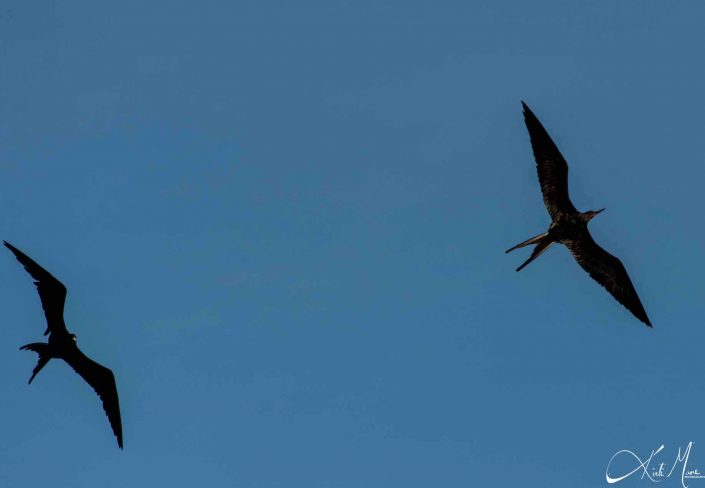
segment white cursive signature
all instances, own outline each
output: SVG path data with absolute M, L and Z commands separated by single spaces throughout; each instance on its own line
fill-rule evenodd
M 658 449 L 652 450 L 649 456 L 643 460 L 633 452 L 628 450 L 621 450 L 615 453 L 611 458 L 607 466 L 605 474 L 607 483 L 611 484 L 616 483 L 625 479 L 640 471 L 642 479 L 646 478 L 653 482 L 659 482 L 666 478 L 670 478 L 677 466 L 682 462 L 682 468 L 680 472 L 681 483 L 683 488 L 687 488 L 686 479 L 698 479 L 705 478 L 698 469 L 688 469 L 687 465 L 693 444 L 691 440 L 683 452 L 679 446 L 675 460 L 667 473 L 665 472 L 666 462 L 657 462 L 654 458 L 666 447 L 662 444 Z M 614 460 L 618 458 L 623 458 L 625 455 L 633 458 L 635 464 L 632 470 L 624 474 L 615 477 L 610 474 L 610 468 Z M 652 461 L 654 461 L 655 466 L 652 466 Z

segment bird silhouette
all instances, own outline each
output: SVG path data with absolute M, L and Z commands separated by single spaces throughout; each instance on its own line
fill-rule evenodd
M 93 361 L 78 349 L 76 335 L 67 331 L 63 316 L 64 307 L 67 291 L 66 287 L 52 275 L 25 254 L 4 240 L 5 246 L 12 251 L 17 259 L 34 279 L 41 301 L 47 323 L 44 335 L 49 335 L 48 343 L 32 343 L 22 346 L 19 350 L 28 350 L 38 353 L 39 359 L 29 380 L 29 384 L 52 358 L 62 359 L 78 373 L 95 391 L 102 400 L 102 404 L 120 448 L 123 449 L 123 440 L 119 402 L 115 379 L 111 370 Z
M 604 210 L 580 212 L 575 208 L 570 200 L 568 190 L 568 165 L 542 124 L 526 104 L 522 102 L 525 122 L 530 138 L 545 206 L 552 220 L 548 231 L 533 237 L 507 250 L 506 253 L 530 245 L 535 245 L 531 256 L 515 271 L 520 271 L 543 253 L 553 244 L 557 242 L 566 246 L 581 267 L 637 318 L 651 328 L 651 323 L 624 266 L 619 259 L 607 252 L 594 241 L 588 230 L 588 222 Z

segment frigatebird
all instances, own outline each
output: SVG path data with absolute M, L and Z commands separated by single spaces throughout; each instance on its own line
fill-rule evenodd
M 565 245 L 581 267 L 637 318 L 651 328 L 651 323 L 624 266 L 620 260 L 606 251 L 595 242 L 588 231 L 588 222 L 605 209 L 594 211 L 579 212 L 573 205 L 568 195 L 568 165 L 542 124 L 526 104 L 522 102 L 524 117 L 530 138 L 545 206 L 552 220 L 548 231 L 533 237 L 507 250 L 506 253 L 522 247 L 535 244 L 531 257 L 515 270 L 519 271 L 557 242 Z
M 49 335 L 48 343 L 32 343 L 22 346 L 19 350 L 29 350 L 39 354 L 38 362 L 29 380 L 29 384 L 52 358 L 62 359 L 78 373 L 95 391 L 101 400 L 119 447 L 123 448 L 122 430 L 118 396 L 115 379 L 111 370 L 90 359 L 78 348 L 76 335 L 68 332 L 64 320 L 63 313 L 67 290 L 63 284 L 29 257 L 7 242 L 3 241 L 5 246 L 12 251 L 17 259 L 34 279 L 46 318 L 47 326 L 44 335 Z

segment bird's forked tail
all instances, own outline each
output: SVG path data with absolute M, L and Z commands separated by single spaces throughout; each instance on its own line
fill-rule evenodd
M 517 272 L 521 270 L 531 262 L 537 258 L 551 246 L 555 242 L 549 237 L 547 232 L 533 237 L 505 251 L 507 253 L 519 248 L 534 244 L 537 244 L 530 257 L 520 266 L 516 270 Z
M 31 384 L 32 381 L 41 369 L 48 363 L 51 358 L 49 354 L 49 345 L 46 343 L 31 343 L 25 345 L 20 348 L 20 350 L 29 350 L 38 353 L 39 357 L 38 362 L 33 371 L 28 383 Z
M 516 249 L 524 247 L 533 244 L 538 244 L 542 239 L 548 235 L 548 233 L 546 232 L 533 237 L 527 240 L 522 242 L 504 252 L 508 253 Z

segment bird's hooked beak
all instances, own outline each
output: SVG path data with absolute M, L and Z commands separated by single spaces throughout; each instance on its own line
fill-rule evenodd
M 605 210 L 605 208 L 602 208 L 602 209 L 595 211 L 594 210 L 591 216 L 591 219 L 595 217 L 597 215 Z

